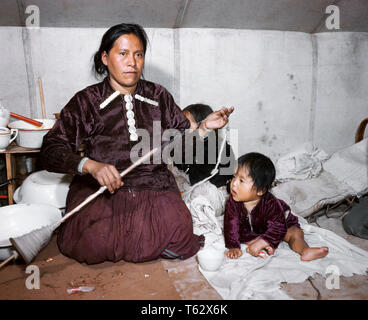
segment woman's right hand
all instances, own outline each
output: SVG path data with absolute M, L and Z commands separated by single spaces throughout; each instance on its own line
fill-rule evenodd
M 219 110 L 215 111 L 208 115 L 204 121 L 201 124 L 200 128 L 202 127 L 204 130 L 203 126 L 207 128 L 208 129 L 219 129 L 223 127 L 228 123 L 228 119 L 231 114 L 234 110 L 234 106 L 229 108 L 224 107 Z
M 120 174 L 114 166 L 109 164 L 103 163 L 88 159 L 84 164 L 82 169 L 84 173 L 89 173 L 98 181 L 101 186 L 106 186 L 109 192 L 113 194 L 115 190 L 119 189 L 124 183 L 122 182 Z
M 242 254 L 242 250 L 238 248 L 232 248 L 230 249 L 226 252 L 225 253 L 226 256 L 231 259 L 235 259 L 239 258 Z

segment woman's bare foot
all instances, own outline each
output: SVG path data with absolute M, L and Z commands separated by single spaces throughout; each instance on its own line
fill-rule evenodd
M 310 261 L 318 259 L 325 257 L 328 253 L 329 250 L 328 247 L 323 246 L 325 247 L 309 248 L 304 249 L 302 254 L 301 255 L 301 260 L 304 261 Z

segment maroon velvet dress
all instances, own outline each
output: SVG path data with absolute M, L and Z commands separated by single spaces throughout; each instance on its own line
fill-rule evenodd
M 194 255 L 203 243 L 205 237 L 193 235 L 193 227 L 191 214 L 181 198 L 175 179 L 163 161 L 158 164 L 141 164 L 123 178 L 124 185 L 112 195 L 107 191 L 100 195 L 61 225 L 57 240 L 60 251 L 65 255 L 89 264 L 99 263 L 107 260 L 116 262 L 122 259 L 131 262 L 141 262 L 155 259 L 159 257 L 185 259 Z M 130 141 L 127 122 L 124 95 L 120 95 L 104 108 L 98 106 L 114 92 L 107 78 L 102 82 L 88 87 L 76 94 L 61 111 L 60 116 L 54 126 L 44 138 L 41 150 L 42 165 L 49 171 L 62 173 L 75 174 L 67 197 L 66 212 L 70 211 L 100 187 L 97 181 L 90 175 L 80 175 L 77 170 L 81 157 L 77 152 L 78 146 L 83 142 L 86 147 L 85 156 L 97 161 L 112 164 L 121 172 L 132 164 L 129 151 L 140 141 Z M 136 129 L 147 129 L 153 146 L 153 121 L 161 121 L 161 135 L 164 129 L 173 128 L 183 131 L 191 126 L 189 122 L 170 94 L 164 87 L 145 80 L 140 80 L 133 95 L 133 109 Z M 134 98 L 135 94 L 158 102 L 158 106 Z
M 266 192 L 249 214 L 243 203 L 234 201 L 230 195 L 225 205 L 224 222 L 225 247 L 229 248 L 240 248 L 240 243 L 246 243 L 258 237 L 263 239 L 270 244 L 271 247 L 276 248 L 286 235 L 287 229 L 293 226 L 300 227 L 297 217 L 292 214 L 289 206 L 282 200 L 277 198 L 269 192 Z

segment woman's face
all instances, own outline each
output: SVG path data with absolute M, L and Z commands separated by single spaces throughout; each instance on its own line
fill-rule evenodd
M 115 40 L 114 44 L 109 53 L 103 52 L 101 57 L 104 64 L 108 69 L 111 83 L 114 89 L 121 91 L 123 93 L 131 93 L 134 91 L 141 76 L 144 65 L 144 51 L 143 46 L 139 38 L 133 34 L 124 34 Z
M 184 114 L 186 117 L 190 122 L 190 130 L 191 132 L 195 130 L 196 129 L 198 125 L 191 113 L 188 111 L 184 111 Z

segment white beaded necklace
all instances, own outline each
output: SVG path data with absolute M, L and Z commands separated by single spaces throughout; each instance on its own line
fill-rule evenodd
M 125 94 L 124 97 L 124 101 L 126 102 L 126 106 L 127 113 L 126 113 L 128 120 L 128 130 L 130 134 L 130 140 L 132 141 L 136 141 L 138 140 L 138 136 L 136 132 L 135 122 L 136 124 L 136 122 L 134 118 L 133 106 L 132 102 L 133 98 L 131 94 Z M 108 104 L 112 102 L 116 97 L 120 95 L 120 91 L 116 91 L 100 104 L 100 110 L 105 108 Z M 139 95 L 140 94 L 135 94 L 135 98 L 143 102 L 145 102 L 152 105 L 156 107 L 159 105 L 158 102 L 155 101 Z
M 125 107 L 127 111 L 126 116 L 127 114 L 128 124 L 128 130 L 130 134 L 130 140 L 132 141 L 136 141 L 138 140 L 138 136 L 136 132 L 135 122 L 133 108 L 133 103 L 132 105 L 133 98 L 131 94 L 127 94 L 125 95 L 124 96 L 124 100 L 126 103 Z

